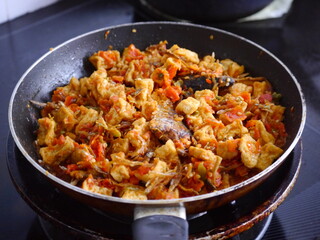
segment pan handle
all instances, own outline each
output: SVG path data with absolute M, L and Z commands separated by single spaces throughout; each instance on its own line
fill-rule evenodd
M 186 212 L 184 206 L 162 207 L 151 207 L 139 206 L 135 208 L 134 215 L 134 222 L 132 227 L 134 240 L 145 240 L 149 239 L 156 240 L 171 240 L 175 239 L 188 240 L 188 223 L 186 219 Z

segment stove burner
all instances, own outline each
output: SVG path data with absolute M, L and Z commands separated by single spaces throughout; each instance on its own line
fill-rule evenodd
M 49 239 L 131 239 L 131 220 L 98 211 L 91 208 L 75 200 L 61 192 L 48 182 L 42 174 L 35 171 L 31 164 L 25 159 L 16 146 L 10 134 L 8 139 L 7 148 L 7 162 L 9 171 L 13 182 L 17 190 L 23 198 L 33 209 L 39 216 L 40 222 Z M 195 239 L 208 237 L 215 239 L 235 236 L 231 239 L 261 239 L 270 223 L 272 214 L 271 213 L 281 204 L 288 195 L 293 187 L 297 178 L 300 169 L 301 161 L 301 142 L 288 157 L 279 169 L 261 185 L 244 196 L 221 207 L 209 211 L 203 214 L 197 216 L 193 216 L 188 219 L 189 227 L 190 239 Z M 55 238 L 62 235 L 69 236 L 61 238 Z

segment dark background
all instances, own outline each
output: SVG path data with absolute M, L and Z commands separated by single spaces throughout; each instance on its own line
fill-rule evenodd
M 307 101 L 307 120 L 305 129 L 302 136 L 303 150 L 302 168 L 297 183 L 289 196 L 280 207 L 276 210 L 269 229 L 263 239 L 320 239 L 320 127 L 320 29 L 320 1 L 304 0 L 294 0 L 290 11 L 283 18 L 243 23 L 218 23 L 209 25 L 227 30 L 247 38 L 261 45 L 272 52 L 286 64 L 300 82 Z M 48 7 L 0 25 L 0 115 L 1 119 L 0 138 L 0 239 L 35 239 L 33 233 L 39 229 L 36 215 L 18 194 L 11 182 L 7 167 L 7 148 L 6 144 L 9 134 L 9 127 L 7 117 L 8 105 L 12 91 L 21 76 L 34 62 L 51 48 L 56 46 L 69 39 L 92 30 L 108 26 L 139 21 L 153 20 L 152 15 L 144 13 L 127 2 L 112 0 L 65 0 Z

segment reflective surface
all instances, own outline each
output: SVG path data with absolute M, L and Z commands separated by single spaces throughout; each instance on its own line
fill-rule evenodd
M 304 147 L 302 165 L 300 175 L 294 189 L 285 201 L 276 211 L 264 239 L 315 239 L 320 236 L 320 210 L 319 206 L 320 192 L 320 132 L 319 128 L 320 118 L 320 17 L 319 13 L 320 1 L 304 0 L 295 0 L 289 13 L 280 19 L 273 19 L 261 21 L 244 23 L 212 24 L 209 25 L 233 32 L 256 42 L 269 50 L 282 60 L 295 75 L 302 86 L 307 102 L 307 122 L 302 139 Z M 80 34 L 96 29 L 107 26 L 137 21 L 151 20 L 152 16 L 138 12 L 128 3 L 115 0 L 107 0 L 84 1 L 69 0 L 59 2 L 52 6 L 0 25 L 0 72 L 1 100 L 0 115 L 1 119 L 0 138 L 1 143 L 0 150 L 0 207 L 1 217 L 0 233 L 1 239 L 44 239 L 34 234 L 34 230 L 39 230 L 35 214 L 18 194 L 13 186 L 9 176 L 6 164 L 6 142 L 8 135 L 7 109 L 11 93 L 16 83 L 29 66 L 52 47 Z

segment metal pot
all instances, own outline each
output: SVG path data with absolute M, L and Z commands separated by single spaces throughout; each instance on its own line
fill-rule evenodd
M 301 135 L 305 124 L 306 114 L 305 101 L 299 84 L 293 75 L 283 63 L 267 50 L 244 38 L 222 30 L 194 24 L 166 22 L 146 22 L 111 27 L 87 33 L 63 43 L 44 55 L 27 70 L 16 85 L 9 104 L 9 122 L 11 132 L 17 146 L 28 161 L 49 180 L 60 189 L 77 200 L 103 211 L 135 218 L 134 229 L 134 234 L 138 239 L 141 232 L 145 237 L 147 232 L 156 237 L 157 231 L 175 234 L 178 238 L 183 239 L 187 237 L 187 226 L 186 215 L 190 215 L 200 213 L 227 203 L 244 195 L 260 184 L 274 172 L 286 159 L 297 143 Z M 247 71 L 253 76 L 265 76 L 272 84 L 275 90 L 282 94 L 281 105 L 286 106 L 285 121 L 288 136 L 283 155 L 269 167 L 255 176 L 241 183 L 220 191 L 192 197 L 168 200 L 129 200 L 97 194 L 85 191 L 62 180 L 49 173 L 38 164 L 38 158 L 37 150 L 33 144 L 36 138 L 37 120 L 40 116 L 39 109 L 30 104 L 30 100 L 41 102 L 49 102 L 52 91 L 57 87 L 67 84 L 72 76 L 77 77 L 87 76 L 94 70 L 88 61 L 88 57 L 98 50 L 106 49 L 110 44 L 115 49 L 121 50 L 133 42 L 137 48 L 143 49 L 162 40 L 167 40 L 169 45 L 174 44 L 193 50 L 203 56 L 214 51 L 217 58 L 230 58 L 246 66 Z M 106 30 L 110 33 L 105 37 Z

